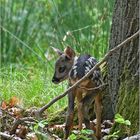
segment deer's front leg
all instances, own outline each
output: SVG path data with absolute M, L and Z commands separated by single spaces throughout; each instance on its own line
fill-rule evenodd
M 96 135 L 99 140 L 100 140 L 101 136 L 101 120 L 102 106 L 101 99 L 101 95 L 100 94 L 96 96 L 95 99 L 95 110 L 97 122 L 96 131 Z
M 66 121 L 65 130 L 65 137 L 63 138 L 67 139 L 73 126 L 73 122 L 74 112 L 74 104 L 75 96 L 74 92 L 70 92 L 68 95 L 68 109 Z
M 82 128 L 83 118 L 83 114 L 82 107 L 83 109 L 82 97 L 82 93 L 80 89 L 78 89 L 76 90 L 77 104 L 78 118 L 78 127 L 80 131 Z

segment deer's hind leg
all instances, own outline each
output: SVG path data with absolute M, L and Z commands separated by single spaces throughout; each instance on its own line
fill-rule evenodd
M 89 92 L 91 93 L 87 93 L 89 94 L 83 98 L 83 108 L 84 120 L 86 127 L 86 128 L 90 129 L 90 125 L 89 106 L 91 106 L 91 105 L 95 99 L 95 105 L 94 109 L 95 107 L 95 112 L 97 121 L 96 134 L 97 138 L 100 140 L 101 136 L 101 119 L 102 107 L 101 100 L 101 96 L 99 92 L 95 92 L 95 93 L 93 92 Z
M 89 109 L 91 108 L 89 108 L 94 100 L 94 98 L 92 96 L 93 93 L 91 93 L 87 95 L 83 98 L 82 102 L 83 108 L 82 109 L 84 118 L 84 122 L 86 126 L 87 129 L 90 129 L 90 122 Z
M 101 137 L 101 117 L 102 109 L 101 96 L 99 93 L 95 98 L 95 107 L 94 107 L 96 115 L 97 122 L 96 131 L 96 135 L 99 140 Z
M 83 114 L 82 107 L 83 109 L 82 96 L 82 91 L 79 89 L 76 90 L 77 104 L 78 118 L 78 127 L 80 131 L 82 128 L 83 118 Z

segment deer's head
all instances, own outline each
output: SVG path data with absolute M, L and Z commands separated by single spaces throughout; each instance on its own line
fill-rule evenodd
M 75 53 L 73 49 L 69 47 L 65 48 L 64 52 L 62 52 L 58 49 L 54 48 L 53 49 L 59 56 L 59 57 L 56 62 L 55 65 L 55 70 L 54 75 L 52 79 L 52 82 L 56 84 L 57 84 L 63 81 L 68 78 L 69 74 L 70 71 L 73 65 L 74 61 Z

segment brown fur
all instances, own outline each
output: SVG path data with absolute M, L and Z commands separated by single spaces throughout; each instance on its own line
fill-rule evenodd
M 95 87 L 95 83 L 89 79 L 87 79 L 81 83 L 78 88 L 77 87 L 74 91 L 74 93 L 77 99 L 77 104 L 78 114 L 79 130 L 83 129 L 82 128 L 83 118 L 83 113 L 82 108 L 83 106 L 82 99 L 87 97 L 85 96 L 88 95 L 89 92 L 86 90 L 84 90 L 86 89 L 93 88 Z M 99 140 L 101 137 L 101 116 L 102 108 L 101 99 L 101 95 L 99 94 L 97 95 L 92 99 L 95 100 L 95 105 L 94 107 L 96 115 L 97 122 L 96 131 L 96 135 Z M 77 80 L 71 80 L 69 81 L 72 85 L 76 83 L 79 79 L 75 79 Z M 82 88 L 79 88 L 84 86 L 85 89 Z M 93 92 L 92 94 L 94 94 Z

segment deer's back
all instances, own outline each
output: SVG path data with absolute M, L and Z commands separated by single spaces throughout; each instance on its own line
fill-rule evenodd
M 69 76 L 70 76 L 70 79 L 72 83 L 73 84 L 83 77 L 85 75 L 96 65 L 97 61 L 94 57 L 92 57 L 89 55 L 82 55 L 78 57 L 77 57 L 75 61 Z M 99 86 L 101 83 L 101 77 L 100 68 L 97 68 L 90 76 L 90 77 L 83 82 L 82 81 L 81 86 L 88 87 L 86 88 L 91 87 Z

